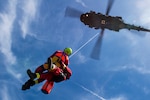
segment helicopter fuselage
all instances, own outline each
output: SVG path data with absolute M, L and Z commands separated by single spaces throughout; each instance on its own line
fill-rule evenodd
M 143 31 L 150 32 L 150 29 L 147 29 L 140 26 L 137 26 L 124 23 L 124 20 L 123 22 L 122 17 L 116 16 L 112 16 L 106 15 L 99 13 L 95 13 L 94 11 L 90 11 L 89 13 L 82 14 L 80 17 L 80 21 L 84 23 L 84 24 L 89 26 L 90 28 L 101 29 L 107 29 L 115 31 L 119 31 L 121 29 L 126 29 L 130 30 L 133 29 L 131 30 Z
M 125 27 L 125 23 L 123 21 L 121 17 L 117 16 L 116 17 L 100 14 L 102 13 L 95 13 L 94 11 L 90 11 L 89 13 L 82 14 L 80 17 L 80 21 L 84 23 L 84 24 L 89 26 L 91 28 L 99 29 L 103 29 L 105 28 L 111 30 L 118 31 L 123 28 Z

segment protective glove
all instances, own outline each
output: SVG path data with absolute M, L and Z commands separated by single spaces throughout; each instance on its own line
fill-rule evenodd
M 57 82 L 55 83 L 60 82 L 66 80 L 66 77 L 64 73 L 62 72 L 63 73 L 59 73 L 61 74 L 54 77 L 54 82 Z
M 62 62 L 60 62 L 63 70 L 66 69 L 67 66 L 63 63 L 65 62 L 60 61 Z

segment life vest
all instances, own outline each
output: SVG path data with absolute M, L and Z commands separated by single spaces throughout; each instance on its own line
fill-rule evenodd
M 58 67 L 61 67 L 61 63 L 59 62 L 62 62 L 66 65 L 68 65 L 68 57 L 64 52 L 60 51 L 56 51 L 52 57 L 50 58 L 52 58 L 52 62 Z

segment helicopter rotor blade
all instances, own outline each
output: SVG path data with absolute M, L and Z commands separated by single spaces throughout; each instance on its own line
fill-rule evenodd
M 106 15 L 109 15 L 111 9 L 114 2 L 114 0 L 109 0 L 108 3 L 108 5 L 106 11 Z
M 102 40 L 104 32 L 104 29 L 102 29 L 100 33 L 100 36 L 99 36 L 97 41 L 96 42 L 92 51 L 90 57 L 94 59 L 99 60 L 101 50 Z
M 81 14 L 82 14 L 84 13 L 76 9 L 71 7 L 67 7 L 65 11 L 65 16 L 77 18 L 80 18 Z

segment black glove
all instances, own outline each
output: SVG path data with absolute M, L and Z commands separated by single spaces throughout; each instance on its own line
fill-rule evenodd
M 64 73 L 60 73 L 60 75 L 56 76 L 55 76 L 53 80 L 55 80 L 53 81 L 57 83 L 65 80 L 66 80 L 66 77 Z

